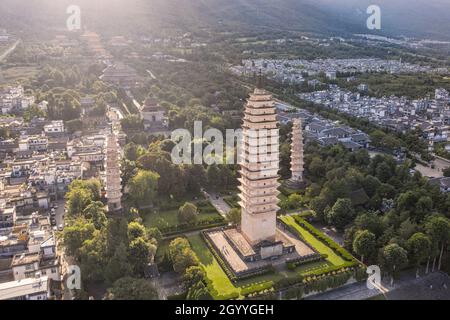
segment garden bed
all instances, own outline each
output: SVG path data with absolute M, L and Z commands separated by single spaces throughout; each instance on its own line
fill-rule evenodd
M 180 223 L 178 217 L 178 209 L 183 203 L 178 202 L 170 203 L 166 203 L 165 206 L 161 206 L 157 208 L 145 210 L 142 215 L 144 224 L 147 228 L 157 227 L 165 237 L 182 232 L 198 230 L 226 225 L 226 221 L 209 201 L 205 200 L 198 200 L 196 201 L 192 201 L 197 207 L 199 211 L 196 221 L 191 223 Z M 163 210 L 161 207 L 167 208 Z

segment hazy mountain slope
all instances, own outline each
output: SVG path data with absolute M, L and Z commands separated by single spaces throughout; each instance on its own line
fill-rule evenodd
M 66 9 L 69 4 L 77 4 L 81 6 L 83 23 L 92 29 L 97 28 L 114 33 L 140 32 L 145 33 L 162 28 L 176 28 L 188 31 L 210 28 L 226 31 L 266 31 L 270 29 L 281 31 L 301 31 L 344 35 L 348 33 L 366 32 L 367 6 L 373 4 L 373 0 L 0 0 L 0 27 L 24 30 L 30 33 L 44 32 L 48 30 L 64 30 L 67 17 Z M 382 9 L 382 29 L 379 33 L 390 35 L 429 36 L 444 38 L 450 38 L 450 1 L 446 0 L 377 0 Z
M 316 0 L 317 5 L 328 8 L 328 10 L 333 11 L 340 20 L 350 21 L 359 26 L 365 26 L 368 15 L 366 11 L 369 5 L 375 4 L 379 5 L 381 9 L 382 29 L 374 33 L 396 36 L 403 35 L 414 37 L 431 37 L 445 39 L 450 39 L 450 0 L 379 0 L 375 1 L 371 0 Z M 368 32 L 367 28 L 364 32 Z

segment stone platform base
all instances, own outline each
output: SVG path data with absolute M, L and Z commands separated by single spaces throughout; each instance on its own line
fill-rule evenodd
M 270 243 L 266 241 L 255 246 L 250 245 L 245 238 L 237 228 L 228 228 L 218 229 L 204 233 L 213 248 L 236 276 L 247 274 L 272 266 L 278 265 L 307 256 L 317 253 L 312 248 L 287 230 L 281 224 L 277 226 L 276 235 L 276 240 Z

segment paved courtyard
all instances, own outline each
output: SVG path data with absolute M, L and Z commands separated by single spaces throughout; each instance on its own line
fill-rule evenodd
M 286 245 L 295 246 L 295 250 L 293 252 L 284 254 L 278 258 L 261 260 L 250 262 L 244 260 L 235 247 L 241 248 L 241 254 L 252 256 L 255 253 L 253 249 L 247 241 L 236 229 L 220 230 L 209 232 L 207 235 L 215 245 L 223 259 L 227 261 L 233 271 L 237 273 L 270 265 L 285 265 L 286 259 L 294 259 L 313 254 L 316 253 L 309 246 L 286 230 L 282 230 L 281 228 L 276 228 L 276 241 L 282 241 L 286 247 Z M 234 241 L 234 246 L 229 242 Z

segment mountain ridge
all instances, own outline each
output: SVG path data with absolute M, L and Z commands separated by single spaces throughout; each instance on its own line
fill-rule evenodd
M 437 39 L 450 39 L 450 1 L 434 0 L 410 2 L 405 0 L 378 0 L 382 13 L 382 29 L 378 31 L 371 31 L 366 28 L 367 15 L 366 10 L 373 0 L 343 0 L 337 1 L 321 0 L 177 0 L 59 0 L 2 0 L 0 4 L 0 14 L 2 18 L 0 27 L 32 33 L 42 30 L 64 30 L 67 17 L 66 8 L 74 3 L 82 8 L 82 20 L 85 25 L 111 32 L 150 32 L 159 28 L 176 28 L 188 31 L 209 28 L 218 31 L 246 32 L 271 29 L 282 32 L 300 32 L 330 35 L 348 35 L 354 33 L 368 33 L 391 36 L 429 37 Z

